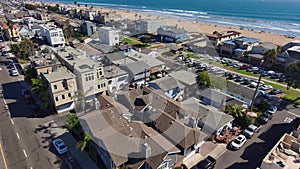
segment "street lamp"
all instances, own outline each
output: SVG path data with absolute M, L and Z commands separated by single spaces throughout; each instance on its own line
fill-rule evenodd
M 265 66 L 264 65 L 265 60 L 261 60 L 260 65 L 262 68 L 262 72 L 260 72 L 260 75 L 258 80 L 258 84 L 257 85 L 251 101 L 250 108 L 251 112 L 252 111 L 254 103 L 254 102 L 256 95 L 257 92 L 260 85 L 261 80 L 263 71 L 264 71 Z

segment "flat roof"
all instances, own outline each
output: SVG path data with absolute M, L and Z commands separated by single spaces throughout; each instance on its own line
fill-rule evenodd
M 58 68 L 56 71 L 48 73 L 49 74 L 43 74 L 45 78 L 46 78 L 49 83 L 59 81 L 66 79 L 70 79 L 75 78 L 75 75 L 65 68 Z
M 105 66 L 104 69 L 104 74 L 106 78 L 111 78 L 123 75 L 128 74 L 127 72 L 121 69 L 115 65 L 111 65 L 109 66 Z
M 197 83 L 196 79 L 197 75 L 191 72 L 184 70 L 178 70 L 180 71 L 170 72 L 172 73 L 168 74 L 177 80 L 183 83 L 184 84 L 192 85 Z
M 126 55 L 133 59 L 137 61 L 144 61 L 147 65 L 151 67 L 151 68 L 164 65 L 164 62 L 161 61 L 153 57 L 142 53 L 136 52 L 128 52 L 124 54 Z

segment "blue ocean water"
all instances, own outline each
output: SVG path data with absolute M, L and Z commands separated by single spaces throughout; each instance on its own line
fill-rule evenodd
M 99 6 L 117 9 L 122 9 L 146 13 L 157 15 L 161 15 L 175 17 L 213 24 L 234 27 L 257 30 L 295 36 L 300 36 L 300 0 L 77 0 L 77 4 L 92 6 Z M 66 3 L 73 3 L 75 0 L 58 0 L 59 2 Z M 52 0 L 47 1 L 53 2 Z

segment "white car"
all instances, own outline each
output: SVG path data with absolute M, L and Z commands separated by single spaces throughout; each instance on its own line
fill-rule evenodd
M 10 72 L 12 76 L 18 76 L 19 74 L 17 70 L 15 69 L 11 69 Z
M 263 85 L 259 88 L 264 91 L 273 89 L 274 88 L 270 85 Z
M 58 138 L 56 139 L 52 142 L 52 143 L 55 148 L 58 152 L 60 154 L 66 153 L 68 150 L 68 148 L 65 144 L 62 139 Z
M 246 137 L 244 135 L 240 134 L 241 135 L 237 135 L 239 136 L 231 142 L 230 147 L 231 148 L 234 150 L 237 150 L 241 148 L 246 142 Z

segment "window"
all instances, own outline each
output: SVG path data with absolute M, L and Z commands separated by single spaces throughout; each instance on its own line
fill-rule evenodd
M 62 99 L 65 99 L 65 95 L 62 95 Z
M 55 97 L 55 100 L 58 101 L 59 100 L 58 97 Z
M 101 87 L 99 83 L 98 85 L 98 89 L 102 88 Z
M 65 78 L 62 83 L 63 87 L 66 89 L 68 89 L 67 80 Z
M 68 97 L 71 97 L 71 93 L 68 93 Z
M 55 85 L 53 86 L 56 91 L 57 89 L 57 85 Z
M 94 74 L 92 73 L 88 73 L 84 75 L 86 76 L 85 77 L 86 81 L 89 81 L 94 80 Z

